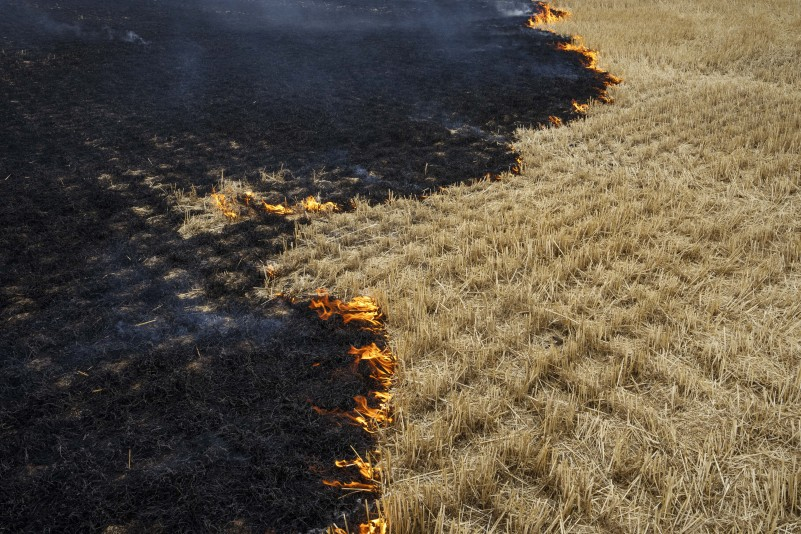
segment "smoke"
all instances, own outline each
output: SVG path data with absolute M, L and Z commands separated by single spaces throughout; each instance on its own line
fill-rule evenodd
M 40 46 L 55 42 L 74 41 L 87 41 L 91 42 L 114 41 L 147 46 L 149 42 L 130 29 L 123 29 L 107 24 L 98 25 L 96 21 L 88 22 L 67 16 L 63 21 L 46 12 L 39 4 L 35 5 L 26 1 L 0 0 L 0 42 L 12 48 L 21 47 Z
M 70 57 L 70 63 L 51 61 L 51 65 L 78 65 L 69 71 L 71 93 L 82 96 L 72 109 L 101 109 L 124 119 L 108 128 L 129 128 L 123 137 L 187 139 L 184 160 L 194 162 L 191 175 L 211 176 L 209 168 L 229 167 L 238 156 L 241 168 L 287 169 L 310 182 L 306 189 L 285 184 L 277 194 L 292 198 L 321 193 L 344 195 L 344 182 L 372 187 L 378 197 L 390 189 L 411 194 L 432 186 L 432 175 L 443 182 L 504 167 L 507 158 L 507 143 L 517 127 L 547 123 L 549 115 L 570 113 L 572 99 L 584 101 L 597 91 L 581 61 L 569 61 L 551 45 L 560 37 L 529 30 L 524 25 L 533 8 L 527 0 L 118 0 L 37 0 L 0 0 L 0 48 L 29 48 L 43 57 Z M 314 177 L 319 168 L 331 173 L 325 184 Z M 252 148 L 235 152 L 228 149 L 232 142 Z

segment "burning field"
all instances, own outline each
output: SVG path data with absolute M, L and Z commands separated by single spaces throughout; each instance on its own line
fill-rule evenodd
M 323 292 L 288 292 L 280 297 L 255 290 L 291 274 L 278 257 L 294 243 L 299 228 L 336 212 L 355 212 L 402 195 L 420 199 L 451 184 L 522 173 L 523 163 L 511 147 L 517 128 L 553 128 L 583 115 L 592 100 L 607 101 L 607 88 L 620 81 L 599 68 L 593 51 L 548 27 L 567 15 L 542 3 L 507 1 L 290 2 L 278 0 L 50 1 L 0 0 L 0 311 L 0 531 L 202 532 L 259 532 L 384 531 L 387 525 L 370 504 L 387 480 L 389 460 L 375 451 L 375 439 L 398 419 L 390 406 L 398 362 L 390 349 L 381 296 L 356 295 L 345 301 Z

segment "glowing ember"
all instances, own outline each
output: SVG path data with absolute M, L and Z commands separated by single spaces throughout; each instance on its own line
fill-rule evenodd
M 568 11 L 551 7 L 547 2 L 538 1 L 534 3 L 538 13 L 533 14 L 528 20 L 526 25 L 531 28 L 542 29 L 537 27 L 546 24 L 552 24 L 566 19 L 570 17 L 570 12 Z
M 215 202 L 216 207 L 222 212 L 225 217 L 231 220 L 238 218 L 238 213 L 235 209 L 234 204 L 230 201 L 228 199 L 225 194 L 213 192 L 211 195 Z
M 380 320 L 382 316 L 378 306 L 372 298 L 368 297 L 357 297 L 346 303 L 337 299 L 330 299 L 328 293 L 323 289 L 318 289 L 317 292 L 318 297 L 311 300 L 310 308 L 316 310 L 321 320 L 327 320 L 337 314 L 341 316 L 345 324 L 355 321 L 360 321 L 374 327 L 379 327 L 381 324 Z
M 337 211 L 338 209 L 337 205 L 332 202 L 328 202 L 322 203 L 318 202 L 313 196 L 309 196 L 301 202 L 301 206 L 308 212 L 326 212 Z
M 284 216 L 293 214 L 294 210 L 284 205 L 277 205 L 269 204 L 262 199 L 263 208 L 264 206 L 265 211 L 272 214 Z

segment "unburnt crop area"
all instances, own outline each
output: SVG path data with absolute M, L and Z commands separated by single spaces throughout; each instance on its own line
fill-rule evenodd
M 419 198 L 453 184 L 522 170 L 511 147 L 516 128 L 566 123 L 616 80 L 598 69 L 590 52 L 567 37 L 526 27 L 528 18 L 543 7 L 519 1 L 313 1 L 247 0 L 49 1 L 0 0 L 0 532 L 319 532 L 331 526 L 386 530 L 386 520 L 366 524 L 378 486 L 388 483 L 386 459 L 373 451 L 393 420 L 388 404 L 395 374 L 381 295 L 343 301 L 299 287 L 279 297 L 269 289 L 301 266 L 280 261 L 280 254 L 295 242 L 299 227 L 400 196 Z

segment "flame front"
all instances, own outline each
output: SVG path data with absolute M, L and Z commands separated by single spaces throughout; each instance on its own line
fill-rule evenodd
M 621 83 L 622 79 L 612 75 L 598 67 L 598 52 L 585 46 L 580 36 L 573 36 L 570 42 L 555 44 L 558 50 L 574 53 L 578 55 L 585 68 L 603 76 L 604 89 L 599 91 L 598 99 L 603 102 L 610 103 L 611 99 L 606 92 L 607 87 Z M 533 3 L 537 11 L 528 20 L 526 24 L 529 28 L 546 31 L 552 30 L 541 27 L 546 24 L 551 24 L 570 18 L 570 12 L 552 7 L 546 2 L 537 1 Z M 579 104 L 574 101 L 573 106 L 575 113 L 585 113 L 588 108 L 588 104 Z M 563 123 L 560 118 L 551 115 L 549 122 L 554 126 L 559 126 Z
M 547 2 L 537 1 L 534 4 L 538 11 L 529 18 L 526 24 L 529 28 L 542 29 L 538 27 L 545 24 L 552 24 L 567 19 L 571 15 L 569 11 L 551 7 Z
M 373 344 L 361 348 L 351 347 L 349 354 L 356 356 L 353 365 L 354 369 L 357 368 L 359 363 L 363 361 L 371 368 L 371 373 L 370 377 L 387 390 L 392 384 L 393 376 L 395 372 L 396 361 L 391 352 L 387 349 L 380 349 L 374 342 Z M 376 391 L 372 394 L 377 397 L 390 394 Z M 387 401 L 390 399 L 378 399 Z
M 324 289 L 318 289 L 317 292 L 318 297 L 311 300 L 310 308 L 316 310 L 320 319 L 327 320 L 336 315 L 340 315 L 346 325 L 353 321 L 360 321 L 368 324 L 373 327 L 380 327 L 382 315 L 378 306 L 372 298 L 368 297 L 355 297 L 347 303 L 337 299 L 331 299 L 328 294 Z
M 312 405 L 312 409 L 317 413 L 335 415 L 342 418 L 369 433 L 374 433 L 393 422 L 390 404 L 393 395 L 388 391 L 393 382 L 397 364 L 396 359 L 389 349 L 379 347 L 375 342 L 363 347 L 351 346 L 348 353 L 354 357 L 352 368 L 354 373 L 358 372 L 360 365 L 363 361 L 370 370 L 370 378 L 376 383 L 376 389 L 370 392 L 369 396 L 359 395 L 353 397 L 355 407 L 349 411 L 338 409 L 329 410 Z M 352 322 L 361 323 L 361 328 L 385 336 L 382 323 L 383 316 L 376 302 L 371 297 L 355 297 L 347 302 L 331 298 L 325 289 L 318 289 L 316 297 L 311 299 L 309 307 L 316 311 L 321 320 L 328 320 L 338 314 L 346 325 Z M 344 469 L 356 467 L 361 480 L 342 481 L 338 480 L 323 480 L 323 485 L 347 490 L 379 493 L 381 488 L 381 469 L 371 463 L 371 458 L 376 458 L 379 452 L 374 452 L 365 459 L 357 454 L 354 460 L 335 460 L 336 467 Z M 359 525 L 359 534 L 386 534 L 388 526 L 383 517 L 370 520 L 368 514 L 368 521 Z M 350 534 L 333 524 L 328 530 L 328 534 Z

